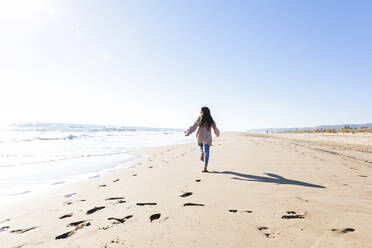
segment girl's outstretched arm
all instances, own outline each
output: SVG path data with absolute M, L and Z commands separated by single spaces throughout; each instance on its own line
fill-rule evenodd
M 200 118 L 201 117 L 198 117 L 194 124 L 190 127 L 184 132 L 186 137 L 187 136 L 188 136 L 196 130 L 199 124 Z
M 212 127 L 216 136 L 219 137 L 220 133 L 220 132 L 215 123 L 212 125 Z

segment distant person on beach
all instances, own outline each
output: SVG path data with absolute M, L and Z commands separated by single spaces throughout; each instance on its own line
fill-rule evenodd
M 212 138 L 211 129 L 212 127 L 214 132 L 217 137 L 221 134 L 215 123 L 211 115 L 210 111 L 208 107 L 201 107 L 200 115 L 192 126 L 185 132 L 185 136 L 189 136 L 192 133 L 198 128 L 196 135 L 198 144 L 200 148 L 201 154 L 201 161 L 204 161 L 204 170 L 201 172 L 208 172 L 207 168 L 208 166 L 210 146 L 212 146 Z

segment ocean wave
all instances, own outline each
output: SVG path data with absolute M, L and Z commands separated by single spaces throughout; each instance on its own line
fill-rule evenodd
M 98 125 L 90 125 L 74 124 L 52 123 L 17 123 L 9 125 L 12 131 L 27 132 L 29 131 L 44 132 L 56 131 L 61 132 L 89 132 L 87 133 L 96 132 L 126 132 L 147 131 L 179 131 L 178 129 L 170 128 L 160 128 L 144 127 L 122 126 Z
M 70 160 L 83 158 L 96 157 L 100 157 L 118 155 L 129 154 L 129 152 L 128 150 L 124 150 L 126 151 L 107 153 L 90 154 L 78 155 L 69 157 L 57 158 L 44 160 L 27 162 L 15 163 L 0 165 L 0 168 L 12 167 L 17 166 L 32 165 L 43 164 L 47 164 L 51 162 L 54 162 L 66 160 Z
M 85 134 L 77 135 L 73 135 L 71 134 L 66 136 L 60 137 L 36 137 L 20 140 L 13 140 L 16 142 L 29 142 L 41 140 L 42 141 L 48 141 L 65 140 L 72 140 L 82 138 L 89 138 L 93 137 L 93 136 Z

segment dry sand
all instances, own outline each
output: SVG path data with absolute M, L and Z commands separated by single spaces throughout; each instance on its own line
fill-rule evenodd
M 179 145 L 154 148 L 142 151 L 142 158 L 135 160 L 113 172 L 94 178 L 55 187 L 42 194 L 11 205 L 2 205 L 0 213 L 0 247 L 180 247 L 363 247 L 372 247 L 371 225 L 372 221 L 372 163 L 371 142 L 343 142 L 336 139 L 328 140 L 321 136 L 305 137 L 300 135 L 250 135 L 242 133 L 228 133 L 215 140 L 214 145 L 211 149 L 210 173 L 201 173 L 202 165 L 196 144 Z M 202 204 L 194 206 L 183 206 L 187 203 Z M 137 203 L 149 203 L 157 205 L 137 205 Z M 77 193 L 68 198 L 63 197 L 72 193 Z

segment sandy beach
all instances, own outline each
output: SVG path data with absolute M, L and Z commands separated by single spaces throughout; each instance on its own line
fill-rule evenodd
M 214 140 L 209 167 L 210 173 L 202 173 L 202 163 L 199 159 L 200 153 L 195 143 L 153 148 L 140 151 L 141 158 L 129 162 L 124 166 L 102 176 L 55 187 L 39 195 L 11 204 L 1 205 L 0 218 L 0 247 L 100 247 L 310 247 L 372 247 L 370 232 L 372 219 L 372 141 L 372 137 L 359 134 L 350 137 L 340 134 L 327 137 L 321 134 L 288 134 L 256 135 L 244 133 L 226 133 Z

